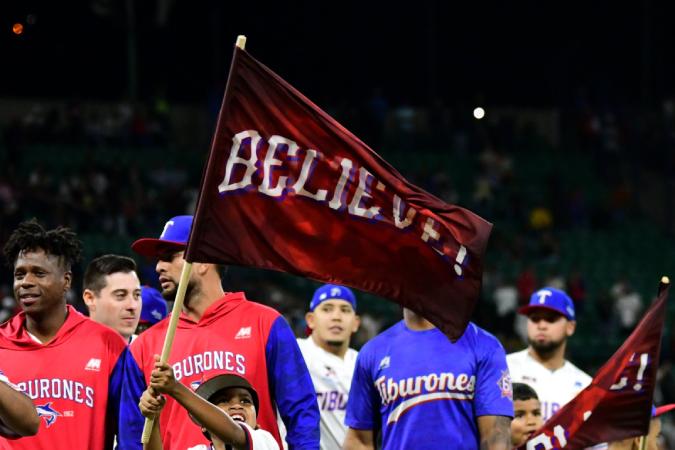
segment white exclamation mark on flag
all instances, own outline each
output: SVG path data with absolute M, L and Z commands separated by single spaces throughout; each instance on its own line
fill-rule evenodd
M 643 353 L 640 357 L 640 367 L 637 373 L 637 381 L 638 381 L 634 386 L 634 391 L 638 391 L 643 388 L 642 387 L 641 381 L 643 380 L 644 372 L 646 368 L 648 361 L 648 355 L 647 353 Z
M 460 248 L 457 255 L 456 260 L 456 264 L 454 265 L 454 269 L 457 275 L 458 276 L 462 276 L 463 272 L 462 265 L 466 256 L 467 252 L 466 248 L 462 245 L 460 245 Z

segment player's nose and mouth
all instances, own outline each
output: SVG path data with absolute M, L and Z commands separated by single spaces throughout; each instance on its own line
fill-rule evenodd
M 33 304 L 38 301 L 41 297 L 41 292 L 38 286 L 34 283 L 31 274 L 26 274 L 20 282 L 19 280 L 16 290 L 16 296 L 20 303 L 25 306 L 29 306 Z
M 171 284 L 175 284 L 173 279 L 168 275 L 168 265 L 169 263 L 160 259 L 157 263 L 156 267 L 156 271 L 159 275 L 159 282 L 163 290 L 171 289 Z
M 128 324 L 132 324 L 136 320 L 139 315 L 139 307 L 131 303 L 125 307 L 122 311 L 122 320 Z
M 342 314 L 338 312 L 339 313 L 334 313 L 332 314 L 330 323 L 329 330 L 335 333 L 341 333 L 345 327 L 341 326 L 343 321 Z

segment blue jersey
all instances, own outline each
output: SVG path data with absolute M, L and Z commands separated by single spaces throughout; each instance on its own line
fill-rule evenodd
M 473 450 L 479 448 L 479 436 L 476 418 L 483 415 L 513 416 L 511 383 L 503 348 L 495 337 L 471 323 L 458 341 L 453 344 L 439 329 L 412 331 L 401 321 L 367 343 L 358 355 L 347 407 L 346 424 L 353 429 L 382 431 L 382 449 L 430 449 L 451 448 L 457 450 Z

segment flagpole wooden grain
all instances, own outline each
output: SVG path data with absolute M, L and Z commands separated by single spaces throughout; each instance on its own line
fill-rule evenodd
M 192 268 L 192 263 L 185 261 L 183 267 L 168 327 L 160 358 L 161 362 L 166 362 L 169 358 L 178 322 L 182 309 L 184 303 L 184 299 L 188 284 Z M 144 450 L 149 442 L 154 424 L 154 420 L 146 418 L 145 421 L 141 440 Z

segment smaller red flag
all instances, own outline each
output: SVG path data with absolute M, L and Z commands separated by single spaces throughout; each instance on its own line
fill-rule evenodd
M 599 443 L 616 441 L 647 434 L 649 428 L 664 319 L 669 286 L 663 285 L 658 298 L 652 305 L 633 332 L 620 348 L 597 373 L 591 384 L 547 421 L 544 425 L 522 448 L 529 450 L 553 450 L 562 449 L 569 450 L 582 449 Z

